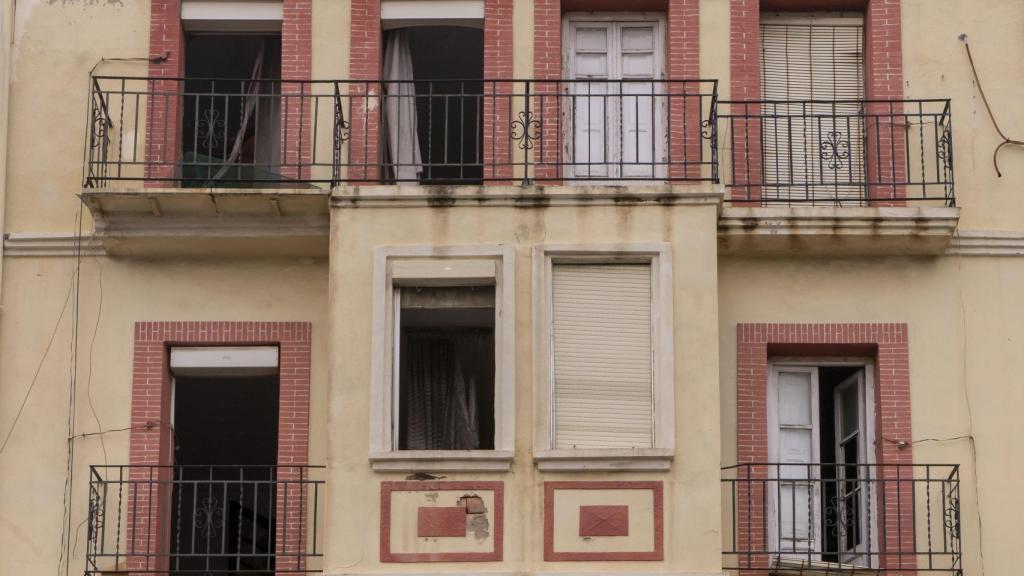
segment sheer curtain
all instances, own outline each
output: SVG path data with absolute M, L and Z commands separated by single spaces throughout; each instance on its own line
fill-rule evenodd
M 398 180 L 418 180 L 422 170 L 422 164 L 420 146 L 417 130 L 417 122 L 415 85 L 410 81 L 414 79 L 412 57 L 407 34 L 404 30 L 394 30 L 389 33 L 386 41 L 383 72 L 386 93 L 384 115 L 387 132 L 388 159 L 392 167 L 392 177 Z
M 488 334 L 476 331 L 424 332 L 410 335 L 403 344 L 403 354 L 408 360 L 401 376 L 406 383 L 402 387 L 403 395 L 405 449 L 422 450 L 459 450 L 480 448 L 480 416 L 478 408 L 478 398 L 493 379 L 493 351 Z
M 256 57 L 248 85 L 243 98 L 242 117 L 239 129 L 235 135 L 231 151 L 225 160 L 224 164 L 211 180 L 218 180 L 222 177 L 238 162 L 242 149 L 244 140 L 260 94 L 263 89 L 262 77 L 266 50 L 266 41 L 264 40 Z

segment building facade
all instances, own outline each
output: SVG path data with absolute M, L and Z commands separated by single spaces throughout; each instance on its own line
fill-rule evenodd
M 452 0 L 21 0 L 4 4 L 0 112 L 0 573 L 9 574 L 552 574 L 1012 574 L 1024 497 L 1015 487 L 1023 394 L 1013 375 L 1024 368 L 1024 207 L 1021 150 L 1011 139 L 1024 119 L 1017 92 L 1024 73 L 1024 6 L 1015 0 Z

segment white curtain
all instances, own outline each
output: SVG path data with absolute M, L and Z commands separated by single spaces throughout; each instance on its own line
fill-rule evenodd
M 234 139 L 231 151 L 228 157 L 224 160 L 224 164 L 211 180 L 218 180 L 237 163 L 241 153 L 245 136 L 259 97 L 258 94 L 263 90 L 263 83 L 258 80 L 262 78 L 266 46 L 265 40 L 261 45 L 255 61 L 244 100 L 242 120 Z
M 386 82 L 385 117 L 387 132 L 388 160 L 392 167 L 392 176 L 398 180 L 417 180 L 422 170 L 421 152 L 417 131 L 417 122 L 415 88 L 413 82 L 393 82 L 401 80 L 413 80 L 413 66 L 411 52 L 406 32 L 402 30 L 394 30 L 388 36 L 385 51 L 383 77 Z

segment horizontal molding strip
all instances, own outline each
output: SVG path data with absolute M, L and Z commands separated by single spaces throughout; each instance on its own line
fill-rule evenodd
M 3 255 L 9 257 L 75 257 L 79 252 L 79 242 L 77 234 L 63 233 L 31 233 L 22 232 L 6 234 L 3 240 Z M 96 236 L 81 236 L 81 256 L 103 256 L 107 254 L 104 247 Z

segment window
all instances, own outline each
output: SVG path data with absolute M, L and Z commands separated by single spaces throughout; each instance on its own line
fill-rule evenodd
M 867 525 L 877 514 L 873 500 L 877 488 L 868 465 L 874 462 L 871 452 L 874 444 L 871 371 L 866 361 L 857 362 L 773 363 L 768 397 L 769 461 L 778 463 L 770 472 L 778 485 L 767 491 L 770 537 L 780 551 L 805 560 L 810 552 L 820 560 L 871 567 L 871 550 L 877 550 L 877 542 L 870 542 L 878 528 Z
M 653 448 L 653 401 L 651 289 L 651 267 L 649 263 L 629 264 L 593 264 L 555 263 L 552 272 L 553 444 L 556 449 L 600 448 Z
M 513 292 L 504 288 L 512 276 L 512 255 L 509 247 L 426 247 L 379 248 L 375 268 L 373 377 L 371 383 L 371 463 L 376 470 L 507 470 L 512 456 L 514 428 Z
M 395 287 L 394 294 L 398 341 L 394 349 L 397 401 L 399 420 L 394 432 L 399 450 L 455 450 L 494 449 L 494 285 L 484 286 L 430 287 L 419 286 Z
M 787 199 L 860 199 L 865 188 L 865 128 L 863 102 L 865 95 L 864 57 L 864 19 L 862 14 L 832 13 L 811 13 L 807 14 L 761 14 L 761 87 L 764 110 L 764 179 L 770 187 L 766 192 Z
M 665 166 L 665 99 L 658 94 L 663 91 L 659 83 L 650 81 L 663 78 L 663 38 L 664 20 L 661 16 L 612 13 L 606 16 L 591 14 L 567 16 L 564 27 L 564 48 L 569 80 L 566 84 L 567 100 L 562 106 L 573 119 L 567 126 L 565 161 L 570 174 L 576 177 L 622 179 L 657 176 Z
M 672 395 L 671 278 L 666 246 L 654 245 L 623 251 L 541 249 L 539 256 L 541 290 L 538 348 L 538 413 L 542 415 L 542 433 L 537 439 L 536 457 L 544 469 L 623 467 L 621 461 L 611 465 L 611 460 L 632 459 L 625 469 L 664 469 L 670 464 L 674 424 Z

